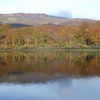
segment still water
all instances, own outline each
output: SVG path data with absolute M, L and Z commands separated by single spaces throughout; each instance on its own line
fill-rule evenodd
M 33 51 L 35 52 L 0 52 L 0 100 L 100 100 L 100 52 L 78 52 L 80 51 L 66 52 L 62 51 L 56 52 L 46 52 L 40 51 L 42 52 L 37 52 Z

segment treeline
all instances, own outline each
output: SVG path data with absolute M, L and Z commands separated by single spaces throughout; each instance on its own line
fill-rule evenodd
M 8 50 L 25 49 L 43 48 L 62 48 L 69 49 L 86 48 L 100 48 L 100 22 L 95 23 L 91 24 L 88 22 L 84 22 L 78 26 L 74 26 L 55 25 L 51 24 L 45 25 L 34 27 L 28 27 L 16 28 L 12 28 L 12 26 L 8 24 L 1 24 L 0 27 L 0 49 L 3 50 Z

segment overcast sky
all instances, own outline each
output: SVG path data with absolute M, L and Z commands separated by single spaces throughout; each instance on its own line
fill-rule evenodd
M 59 16 L 69 18 L 87 18 L 100 20 L 100 0 L 0 0 L 0 13 L 4 14 L 13 13 L 43 13 L 51 15 Z

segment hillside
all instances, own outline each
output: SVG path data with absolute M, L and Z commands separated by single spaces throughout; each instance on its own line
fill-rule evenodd
M 97 22 L 95 20 L 85 19 L 79 19 L 69 18 L 57 17 L 44 14 L 36 14 L 38 13 L 32 14 L 18 13 L 14 13 L 16 14 L 0 14 L 0 21 L 4 23 L 10 23 L 11 25 L 16 27 L 18 24 L 19 28 L 20 26 L 35 25 L 33 26 L 37 25 L 48 24 L 52 24 L 59 25 L 57 24 L 69 25 L 73 25 L 71 24 L 77 25 L 81 24 L 83 21 L 94 22 L 92 23 Z

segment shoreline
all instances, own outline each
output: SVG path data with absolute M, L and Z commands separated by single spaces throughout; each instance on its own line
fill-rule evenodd
M 85 49 L 87 48 L 83 49 L 79 48 L 80 49 L 76 49 L 62 48 L 54 48 L 56 47 L 52 48 L 51 47 L 49 48 L 45 47 L 47 48 L 43 47 L 37 47 L 39 48 L 36 48 L 32 49 L 34 48 L 30 49 L 32 48 L 22 49 L 10 49 L 0 50 L 0 52 L 5 51 L 9 52 L 12 51 L 100 51 L 100 49 L 87 49 L 89 48 Z

